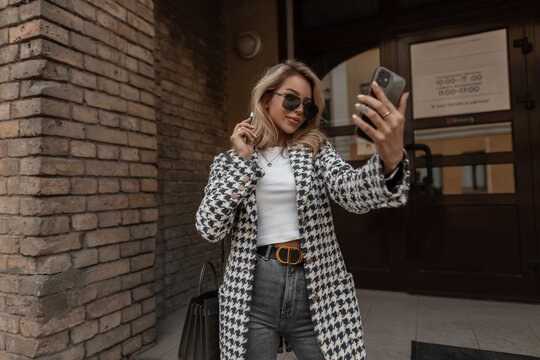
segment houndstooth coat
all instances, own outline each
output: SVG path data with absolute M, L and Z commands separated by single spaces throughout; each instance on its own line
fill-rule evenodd
M 362 168 L 355 170 L 338 155 L 331 144 L 327 143 L 320 151 L 314 160 L 304 147 L 289 144 L 289 157 L 296 184 L 296 197 L 298 212 L 298 224 L 300 232 L 307 286 L 314 328 L 325 359 L 365 359 L 365 352 L 360 314 L 352 275 L 348 273 L 335 235 L 330 206 L 330 197 L 350 212 L 364 213 L 372 209 L 403 206 L 406 202 L 409 186 L 409 175 L 408 160 L 404 160 L 402 180 L 390 190 L 385 185 L 380 158 L 376 154 Z M 223 284 L 219 290 L 221 359 L 236 360 L 245 358 L 252 289 L 256 261 L 257 213 L 255 186 L 265 172 L 258 166 L 256 150 L 250 160 L 245 160 L 234 152 L 230 151 L 216 156 L 212 165 L 204 197 L 196 215 L 196 226 L 201 236 L 212 243 L 221 240 L 231 231 L 231 248 L 226 267 Z

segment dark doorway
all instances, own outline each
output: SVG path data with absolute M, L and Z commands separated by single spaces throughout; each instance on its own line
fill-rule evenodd
M 358 12 L 359 1 L 333 3 L 337 9 L 324 20 L 316 18 L 325 12 L 320 1 L 300 1 L 295 4 L 295 43 L 296 57 L 310 63 L 322 77 L 347 59 L 375 48 L 380 52 L 380 64 L 396 71 L 406 78 L 411 90 L 411 45 L 498 30 L 504 31 L 508 56 L 509 108 L 495 111 L 464 113 L 454 116 L 423 116 L 414 118 L 411 102 L 408 107 L 405 143 L 410 145 L 409 153 L 413 184 L 406 208 L 382 210 L 359 216 L 346 212 L 337 206 L 333 207 L 334 219 L 342 251 L 359 287 L 448 295 L 540 301 L 539 234 L 535 232 L 538 205 L 538 159 L 533 150 L 540 141 L 538 130 L 538 112 L 533 101 L 539 98 L 535 82 L 535 62 L 540 53 L 533 43 L 540 35 L 536 22 L 540 21 L 534 1 L 371 1 L 368 12 Z M 341 143 L 354 132 L 352 124 L 331 120 L 326 126 L 327 133 Z M 351 152 L 346 155 L 354 167 L 361 166 L 365 161 Z M 346 11 L 348 2 L 357 4 Z M 426 185 L 428 173 L 433 181 Z M 354 148 L 350 143 L 342 149 Z

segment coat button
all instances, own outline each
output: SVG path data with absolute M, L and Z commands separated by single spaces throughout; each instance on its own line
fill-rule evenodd
M 232 199 L 237 199 L 238 195 L 237 193 L 232 193 L 231 196 Z
M 305 226 L 308 224 L 308 221 L 305 217 L 302 221 L 302 225 Z
M 242 181 L 246 183 L 249 181 L 249 177 L 246 175 L 245 174 L 242 178 Z
M 317 301 L 319 297 L 317 296 L 319 295 L 315 294 L 311 297 L 312 301 Z
M 307 264 L 312 264 L 313 262 L 313 258 L 311 257 L 307 257 L 305 260 Z
M 239 191 L 242 192 L 245 190 L 244 186 L 243 185 L 239 185 L 238 188 Z

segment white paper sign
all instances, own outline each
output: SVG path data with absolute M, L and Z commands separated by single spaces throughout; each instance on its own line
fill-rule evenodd
M 412 86 L 413 114 L 413 119 L 503 110 L 510 110 L 510 101 L 506 29 L 493 31 L 429 42 L 414 44 L 410 46 Z

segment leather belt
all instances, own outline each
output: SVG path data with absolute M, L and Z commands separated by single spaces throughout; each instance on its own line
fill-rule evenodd
M 275 259 L 283 264 L 287 264 L 296 265 L 301 263 L 303 259 L 303 254 L 300 248 L 283 246 L 279 247 L 271 245 L 266 245 L 264 246 L 257 247 L 257 253 L 265 257 Z

